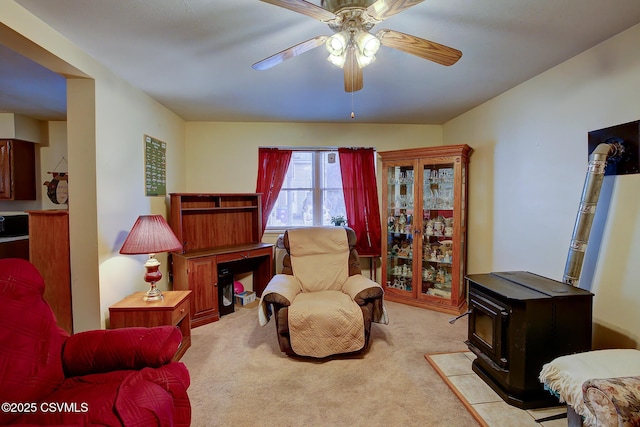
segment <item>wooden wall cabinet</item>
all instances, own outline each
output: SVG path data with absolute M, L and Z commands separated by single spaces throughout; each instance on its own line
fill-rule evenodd
M 29 238 L 23 238 L 25 239 L 20 238 L 20 239 L 13 240 L 0 243 L 0 259 L 5 258 L 19 258 L 29 260 Z
M 71 282 L 69 236 L 69 219 L 67 210 L 44 210 L 40 211 L 28 211 L 29 217 L 29 260 L 38 270 L 44 279 L 45 283 L 44 299 L 48 302 L 57 318 L 58 325 L 69 333 L 73 333 L 72 301 Z
M 253 272 L 253 283 L 255 294 L 260 295 L 273 275 L 273 245 L 261 243 L 261 195 L 254 193 L 230 194 L 188 193 L 172 193 L 170 197 L 171 203 L 171 211 L 170 224 L 174 232 L 183 245 L 182 253 L 171 253 L 173 285 L 173 290 L 191 290 L 191 326 L 195 327 L 215 321 L 220 319 L 218 303 L 218 271 L 222 265 L 233 273 Z
M 205 256 L 173 255 L 173 286 L 174 290 L 183 290 L 187 289 L 192 291 L 191 304 L 191 327 L 197 327 L 220 319 L 219 313 L 217 293 L 217 265 L 215 256 Z
M 35 148 L 34 143 L 20 140 L 0 139 L 0 200 L 36 200 Z
M 467 195 L 468 162 L 472 149 L 466 145 L 454 145 L 392 151 L 378 153 L 382 160 L 382 183 L 383 214 L 386 218 L 386 230 L 383 234 L 382 274 L 386 300 L 394 301 L 455 314 L 459 314 L 466 309 L 465 273 L 466 269 Z

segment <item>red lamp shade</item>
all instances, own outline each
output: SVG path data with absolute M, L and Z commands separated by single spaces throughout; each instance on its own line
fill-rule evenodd
M 125 241 L 120 251 L 121 254 L 149 254 L 149 258 L 145 264 L 146 272 L 144 278 L 146 282 L 150 283 L 150 288 L 144 299 L 148 301 L 155 301 L 163 299 L 162 294 L 155 284 L 162 278 L 162 274 L 159 270 L 160 262 L 153 256 L 157 253 L 175 251 L 182 249 L 182 245 L 175 235 L 166 221 L 161 215 L 141 215 L 137 220 Z
M 120 251 L 121 254 L 145 254 L 175 251 L 182 249 L 182 245 L 175 235 L 166 221 L 161 215 L 143 215 L 138 218 L 125 241 Z

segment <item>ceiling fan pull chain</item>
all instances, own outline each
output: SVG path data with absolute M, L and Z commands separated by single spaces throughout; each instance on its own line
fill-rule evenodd
M 355 118 L 354 107 L 354 93 L 352 90 L 351 95 L 351 104 L 352 110 L 351 115 L 351 119 L 353 119 Z M 352 82 L 352 89 L 354 86 L 354 74 L 353 72 L 351 76 Z

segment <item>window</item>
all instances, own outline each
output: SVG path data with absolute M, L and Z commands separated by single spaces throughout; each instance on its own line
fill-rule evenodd
M 283 185 L 275 205 L 268 219 L 267 228 L 276 229 L 301 226 L 331 225 L 331 218 L 342 215 L 346 218 L 338 151 L 329 151 L 311 150 L 309 151 L 294 151 L 291 158 Z

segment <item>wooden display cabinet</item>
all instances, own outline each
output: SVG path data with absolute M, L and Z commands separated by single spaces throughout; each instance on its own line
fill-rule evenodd
M 215 321 L 220 319 L 218 303 L 218 272 L 222 264 L 234 274 L 248 272 L 253 272 L 253 289 L 259 297 L 273 275 L 273 245 L 261 243 L 262 228 L 261 211 L 261 195 L 254 193 L 215 194 L 203 193 L 172 193 L 170 223 L 174 232 L 183 245 L 183 252 L 171 254 L 173 283 L 173 289 L 189 290 L 193 292 L 191 299 L 191 326 L 195 327 Z
M 382 162 L 382 195 L 386 229 L 383 233 L 382 274 L 386 300 L 457 314 L 466 310 L 466 291 L 465 287 L 467 212 L 466 213 L 468 163 L 472 149 L 466 145 L 455 145 L 379 152 Z

